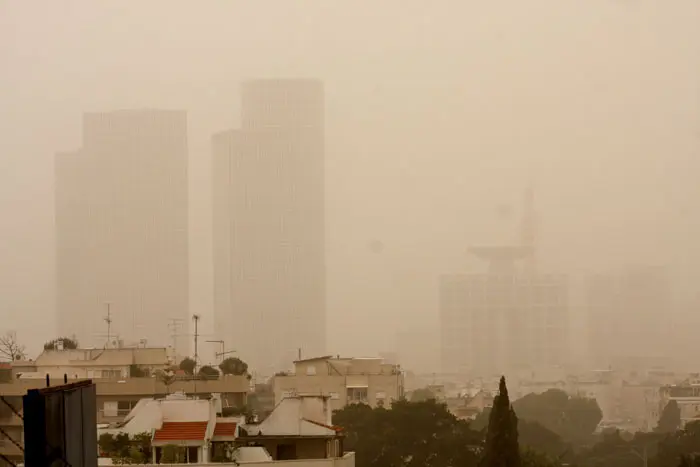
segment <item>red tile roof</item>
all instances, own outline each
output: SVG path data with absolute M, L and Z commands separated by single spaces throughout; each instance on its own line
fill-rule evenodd
M 235 436 L 237 423 L 235 422 L 217 422 L 215 426 L 214 435 L 212 436 L 226 436 L 230 437 Z
M 0 369 L 6 370 L 8 369 L 12 369 L 12 367 L 11 363 L 5 362 L 0 362 Z
M 208 423 L 205 421 L 203 422 L 164 422 L 161 429 L 157 430 L 156 431 L 153 438 L 154 441 L 197 441 L 204 440 Z

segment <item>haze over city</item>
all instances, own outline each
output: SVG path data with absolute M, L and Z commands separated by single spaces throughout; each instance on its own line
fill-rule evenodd
M 324 107 L 326 352 L 359 356 L 397 351 L 397 335 L 410 336 L 425 352 L 418 367 L 440 367 L 439 280 L 441 275 L 483 271 L 483 263 L 468 253 L 468 247 L 519 243 L 525 193 L 532 188 L 537 222 L 537 269 L 570 276 L 568 351 L 574 361 L 585 361 L 591 348 L 584 333 L 590 326 L 578 291 L 587 275 L 614 273 L 635 266 L 662 267 L 668 274 L 671 298 L 662 313 L 671 324 L 665 340 L 657 343 L 665 355 L 697 351 L 700 262 L 700 187 L 700 3 L 695 0 L 623 0 L 496 2 L 199 2 L 105 2 L 74 1 L 41 3 L 0 0 L 0 284 L 1 334 L 13 330 L 33 354 L 57 334 L 56 286 L 55 165 L 57 154 L 80 149 L 84 137 L 83 114 L 135 109 L 162 109 L 187 111 L 189 226 L 189 315 L 200 314 L 203 339 L 215 339 L 212 171 L 212 135 L 241 126 L 241 85 L 254 79 L 306 79 L 322 82 Z M 201 352 L 213 359 L 214 345 Z

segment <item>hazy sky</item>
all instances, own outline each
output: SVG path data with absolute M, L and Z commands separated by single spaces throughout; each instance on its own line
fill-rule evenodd
M 700 274 L 700 197 L 700 2 L 696 0 L 643 0 L 365 1 L 55 1 L 0 0 L 0 312 L 0 331 L 15 329 L 26 339 L 53 336 L 54 301 L 53 158 L 56 151 L 79 147 L 82 111 L 156 107 L 188 109 L 190 126 L 191 307 L 211 324 L 210 134 L 238 124 L 240 80 L 261 77 L 311 77 L 325 80 L 327 95 L 327 162 L 329 351 L 369 355 L 393 345 L 395 330 L 419 326 L 429 329 L 436 324 L 438 274 L 477 267 L 464 252 L 469 244 L 514 240 L 520 197 L 529 179 L 536 183 L 543 267 L 576 273 L 634 262 L 668 264 L 683 281 L 684 298 L 690 297 Z M 515 209 L 511 221 L 497 220 L 496 207 L 508 203 Z M 385 247 L 379 254 L 368 247 L 376 239 Z

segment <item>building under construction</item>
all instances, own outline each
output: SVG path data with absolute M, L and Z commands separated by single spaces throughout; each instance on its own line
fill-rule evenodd
M 487 264 L 486 272 L 474 274 L 449 274 L 440 278 L 440 304 L 442 371 L 447 373 L 482 376 L 557 366 L 565 363 L 567 351 L 568 311 L 568 283 L 566 275 L 540 274 L 536 267 L 536 224 L 533 193 L 530 188 L 525 196 L 521 227 L 520 245 L 470 247 L 470 253 Z

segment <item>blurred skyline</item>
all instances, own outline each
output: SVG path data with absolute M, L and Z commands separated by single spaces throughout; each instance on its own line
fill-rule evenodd
M 535 186 L 541 269 L 580 275 L 638 264 L 664 265 L 671 271 L 678 309 L 688 320 L 699 305 L 700 223 L 700 58 L 700 3 L 695 0 L 597 0 L 576 3 L 541 0 L 493 4 L 447 1 L 429 5 L 420 1 L 352 2 L 212 2 L 156 1 L 143 3 L 72 1 L 43 3 L 0 0 L 0 213 L 0 307 L 3 311 L 2 332 L 14 329 L 33 351 L 55 335 L 54 155 L 80 146 L 82 112 L 146 108 L 187 110 L 189 131 L 190 313 L 201 313 L 203 333 L 213 332 L 210 155 L 210 135 L 239 125 L 239 86 L 243 79 L 313 77 L 324 81 L 326 106 L 327 335 L 330 354 L 372 354 L 395 347 L 395 332 L 437 328 L 438 275 L 481 267 L 465 253 L 468 246 L 515 241 L 522 194 L 530 182 Z

